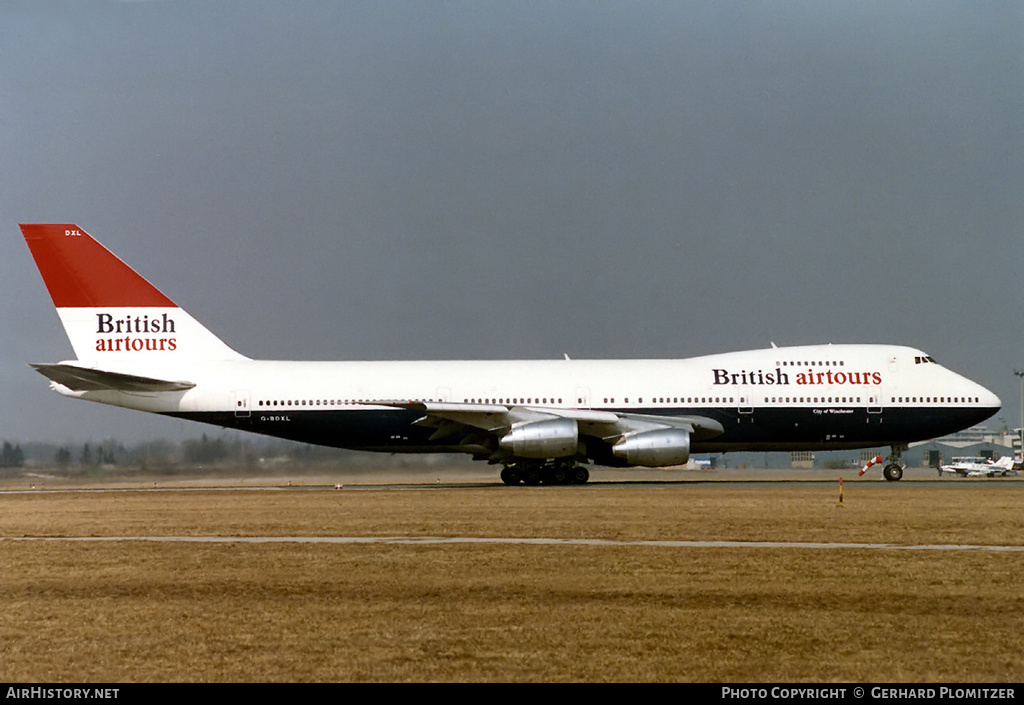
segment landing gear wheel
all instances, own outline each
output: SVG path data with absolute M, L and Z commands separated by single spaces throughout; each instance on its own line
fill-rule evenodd
M 572 484 L 584 484 L 588 482 L 589 478 L 589 472 L 584 466 L 577 466 L 572 472 L 571 480 Z
M 589 480 L 589 471 L 583 466 L 573 466 L 569 463 L 554 463 L 544 464 L 532 463 L 514 463 L 504 466 L 500 473 L 501 480 L 504 484 L 512 486 L 522 484 L 529 486 L 551 485 L 549 486 L 584 484 Z
M 542 470 L 538 467 L 527 467 L 523 473 L 523 483 L 528 486 L 539 486 L 542 481 Z
M 887 463 L 883 471 L 883 476 L 886 481 L 898 481 L 902 479 L 904 472 L 904 465 L 902 461 L 902 453 L 908 449 L 908 446 L 904 444 L 892 444 L 890 454 L 886 460 Z
M 899 481 L 903 476 L 903 468 L 897 464 L 893 463 L 886 466 L 883 471 L 884 478 L 888 481 Z
M 500 476 L 503 483 L 507 485 L 518 485 L 522 480 L 521 474 L 519 470 L 513 466 L 507 466 L 502 469 Z

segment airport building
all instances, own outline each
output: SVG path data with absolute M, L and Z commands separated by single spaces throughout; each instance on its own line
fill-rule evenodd
M 996 460 L 1005 456 L 1020 457 L 1021 447 L 1021 430 L 1004 428 L 997 430 L 992 430 L 984 426 L 976 426 L 949 436 L 913 445 L 904 456 L 911 465 L 930 467 L 947 463 L 954 457 L 981 457 Z

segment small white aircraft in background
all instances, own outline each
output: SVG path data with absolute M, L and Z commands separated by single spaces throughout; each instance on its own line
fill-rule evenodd
M 939 466 L 939 475 L 946 474 L 951 474 L 962 477 L 988 477 L 1005 476 L 1018 473 L 1014 458 L 1008 456 L 995 461 L 987 458 L 975 457 L 954 457 L 951 464 Z

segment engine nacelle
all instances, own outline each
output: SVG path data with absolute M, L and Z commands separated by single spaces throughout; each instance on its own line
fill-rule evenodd
M 578 446 L 578 423 L 572 419 L 557 418 L 518 424 L 499 440 L 499 446 L 520 457 L 544 459 L 570 456 L 576 454 Z
M 624 437 L 613 446 L 612 453 L 632 465 L 651 467 L 662 467 L 685 464 L 688 460 L 690 452 L 690 434 L 685 430 L 672 428 L 638 432 Z

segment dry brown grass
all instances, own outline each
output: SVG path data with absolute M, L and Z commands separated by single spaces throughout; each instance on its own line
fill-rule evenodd
M 872 549 L 667 548 L 662 546 L 498 545 L 206 544 L 0 540 L 0 681 L 1019 681 L 1024 674 L 1024 554 L 969 551 L 892 551 Z M 966 484 L 938 487 L 850 483 L 840 509 L 834 485 L 747 487 L 687 485 L 629 487 L 436 489 L 431 491 L 353 490 L 34 493 L 0 495 L 0 536 L 461 536 L 1024 545 L 1021 483 Z

